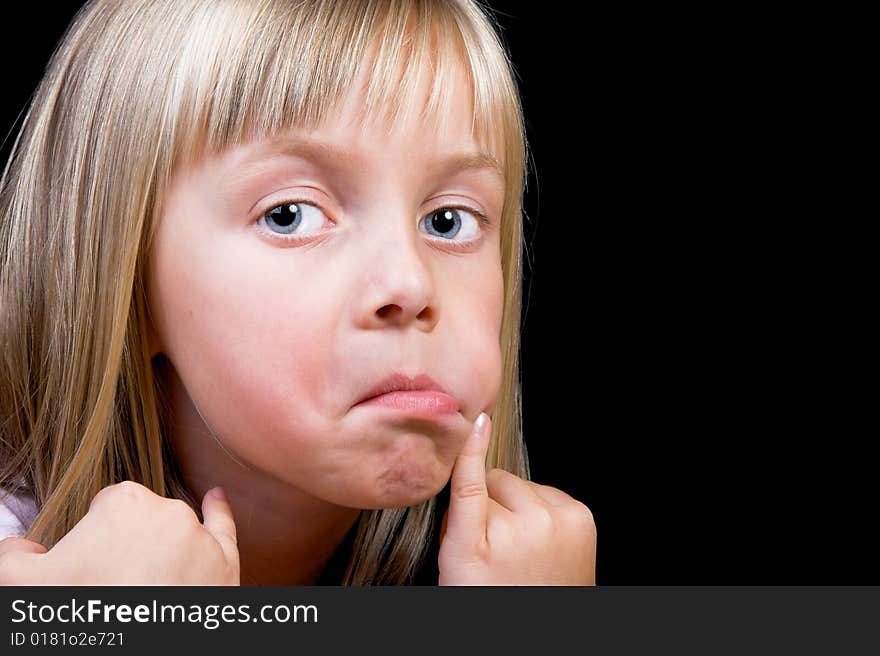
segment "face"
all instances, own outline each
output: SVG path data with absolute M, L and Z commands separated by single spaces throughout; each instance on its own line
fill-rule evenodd
M 174 174 L 150 255 L 149 300 L 153 317 L 155 349 L 165 353 L 191 400 L 228 452 L 248 466 L 329 502 L 353 508 L 389 508 L 417 504 L 442 490 L 475 417 L 494 406 L 501 381 L 500 334 L 503 300 L 499 226 L 504 190 L 502 178 L 490 169 L 449 169 L 450 157 L 480 150 L 472 138 L 469 90 L 460 75 L 444 134 L 435 133 L 414 118 L 389 135 L 385 126 L 360 123 L 355 117 L 361 99 L 355 94 L 317 130 L 285 132 L 275 140 L 238 146 Z M 395 371 L 411 377 L 427 374 L 457 401 L 458 409 L 430 418 L 379 405 L 357 405 L 372 387 Z M 309 145 L 321 141 L 346 153 L 341 158 Z

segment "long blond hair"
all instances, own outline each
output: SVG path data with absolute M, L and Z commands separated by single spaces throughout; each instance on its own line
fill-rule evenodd
M 503 381 L 493 412 L 493 434 L 486 465 L 530 477 L 522 431 L 518 356 L 521 303 L 522 198 L 526 175 L 526 140 L 514 70 L 488 10 L 474 0 L 91 0 L 76 14 L 53 55 L 22 124 L 0 182 L 0 464 L 0 489 L 32 493 L 39 511 L 26 536 L 50 548 L 86 514 L 92 497 L 103 487 L 126 479 L 141 483 L 159 495 L 183 499 L 200 515 L 200 504 L 186 485 L 170 450 L 162 368 L 149 356 L 145 266 L 167 186 L 177 165 L 294 127 L 319 125 L 351 86 L 359 63 L 376 47 L 363 115 L 388 118 L 388 108 L 413 108 L 419 61 L 430 60 L 435 74 L 423 120 L 442 120 L 450 86 L 454 66 L 463 66 L 472 87 L 474 136 L 481 144 L 498 134 L 506 172 L 501 248 L 505 300 L 501 334 Z M 411 507 L 362 511 L 343 585 L 407 584 L 422 562 L 436 513 L 436 497 Z

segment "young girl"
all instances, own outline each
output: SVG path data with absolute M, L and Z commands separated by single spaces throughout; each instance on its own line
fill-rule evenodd
M 521 428 L 518 377 L 521 217 L 526 151 L 521 107 L 510 63 L 488 16 L 474 0 L 327 1 L 257 0 L 90 0 L 77 15 L 49 63 L 0 184 L 2 367 L 0 371 L 0 502 L 5 495 L 8 538 L 0 542 L 0 581 L 13 584 L 407 584 L 432 564 L 436 584 L 594 584 L 596 533 L 591 511 L 562 491 L 530 482 Z

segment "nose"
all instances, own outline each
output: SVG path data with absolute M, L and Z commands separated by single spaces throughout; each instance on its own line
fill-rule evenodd
M 365 270 L 363 279 L 368 283 L 364 286 L 359 311 L 363 328 L 374 328 L 391 325 L 404 326 L 415 323 L 420 330 L 430 330 L 438 319 L 435 278 L 426 254 L 428 247 L 423 241 L 416 228 L 408 223 L 403 229 L 389 230 L 378 243 L 364 263 Z

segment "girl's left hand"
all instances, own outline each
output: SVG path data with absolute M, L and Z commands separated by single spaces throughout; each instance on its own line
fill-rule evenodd
M 473 429 L 454 466 L 451 478 L 449 507 L 442 520 L 439 556 L 439 585 L 595 585 L 595 566 L 597 531 L 591 511 L 583 504 L 557 488 L 536 484 L 497 467 L 486 473 L 485 462 L 491 428 L 488 414 L 482 430 Z

